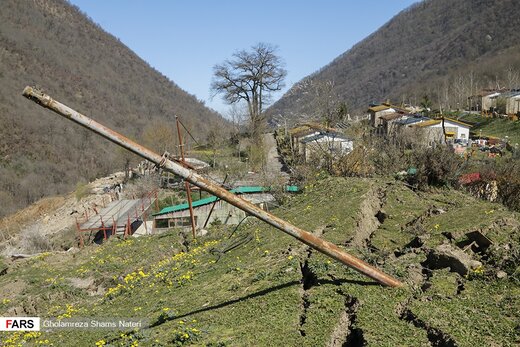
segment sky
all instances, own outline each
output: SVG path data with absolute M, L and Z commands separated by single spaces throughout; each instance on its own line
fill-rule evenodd
M 276 45 L 287 70 L 286 87 L 272 96 L 274 102 L 295 83 L 326 65 L 376 30 L 401 11 L 418 0 L 270 0 L 254 1 L 218 0 L 68 0 L 106 31 L 119 39 L 144 60 L 189 93 L 194 95 L 208 106 L 226 116 L 231 108 L 224 103 L 219 95 L 213 97 L 210 88 L 214 65 L 222 63 L 237 51 L 250 48 L 260 42 Z

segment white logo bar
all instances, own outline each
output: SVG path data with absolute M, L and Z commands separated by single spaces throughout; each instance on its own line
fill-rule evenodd
M 40 331 L 40 317 L 0 317 L 0 331 Z

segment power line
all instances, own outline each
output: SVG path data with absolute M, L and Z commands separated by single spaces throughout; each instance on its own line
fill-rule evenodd
M 193 136 L 187 128 L 180 120 L 179 118 L 179 122 L 181 125 L 185 130 L 194 142 L 199 146 L 202 146 L 198 142 Z

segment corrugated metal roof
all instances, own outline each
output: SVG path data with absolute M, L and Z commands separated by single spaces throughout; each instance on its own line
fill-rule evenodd
M 302 139 L 301 141 L 302 143 L 306 143 L 318 140 L 319 139 L 327 136 L 338 140 L 348 141 L 348 139 L 344 136 L 340 134 L 336 133 L 335 133 L 324 132 L 320 133 L 310 137 Z
M 520 95 L 520 92 L 516 91 L 510 91 L 512 92 L 503 93 L 499 96 L 502 98 L 513 98 Z
M 161 215 L 169 213 L 174 212 L 185 210 L 189 208 L 189 204 L 188 203 L 184 203 L 182 204 L 170 206 L 164 208 L 160 211 L 158 213 L 152 214 L 154 216 Z M 212 195 L 212 197 L 202 199 L 192 202 L 192 207 L 196 207 L 202 206 L 214 202 L 220 199 Z
M 237 187 L 228 191 L 235 194 L 247 194 L 267 192 L 272 189 L 268 187 L 256 186 L 244 186 L 242 187 Z M 179 211 L 185 210 L 189 208 L 189 203 L 186 203 L 170 206 L 164 208 L 160 211 L 151 215 L 156 216 Z M 206 205 L 215 202 L 221 199 L 215 196 L 211 196 L 206 198 L 191 202 L 194 208 Z M 288 192 L 298 192 L 300 187 L 293 185 L 291 186 L 286 186 L 285 189 Z
M 430 118 L 422 116 L 421 117 L 417 117 L 413 116 L 415 117 L 410 117 L 396 121 L 396 123 L 403 125 L 410 125 L 416 123 L 422 122 L 430 120 Z

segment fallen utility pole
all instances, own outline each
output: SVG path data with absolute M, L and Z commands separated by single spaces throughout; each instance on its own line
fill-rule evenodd
M 23 92 L 24 96 L 42 106 L 95 132 L 105 138 L 146 159 L 164 169 L 182 177 L 194 185 L 212 194 L 254 216 L 274 227 L 294 237 L 305 244 L 384 285 L 393 287 L 402 286 L 401 282 L 394 278 L 371 266 L 365 262 L 349 254 L 337 246 L 291 224 L 265 211 L 253 204 L 228 191 L 193 171 L 186 168 L 144 147 L 82 114 L 55 100 L 38 90 L 31 87 L 26 87 Z

